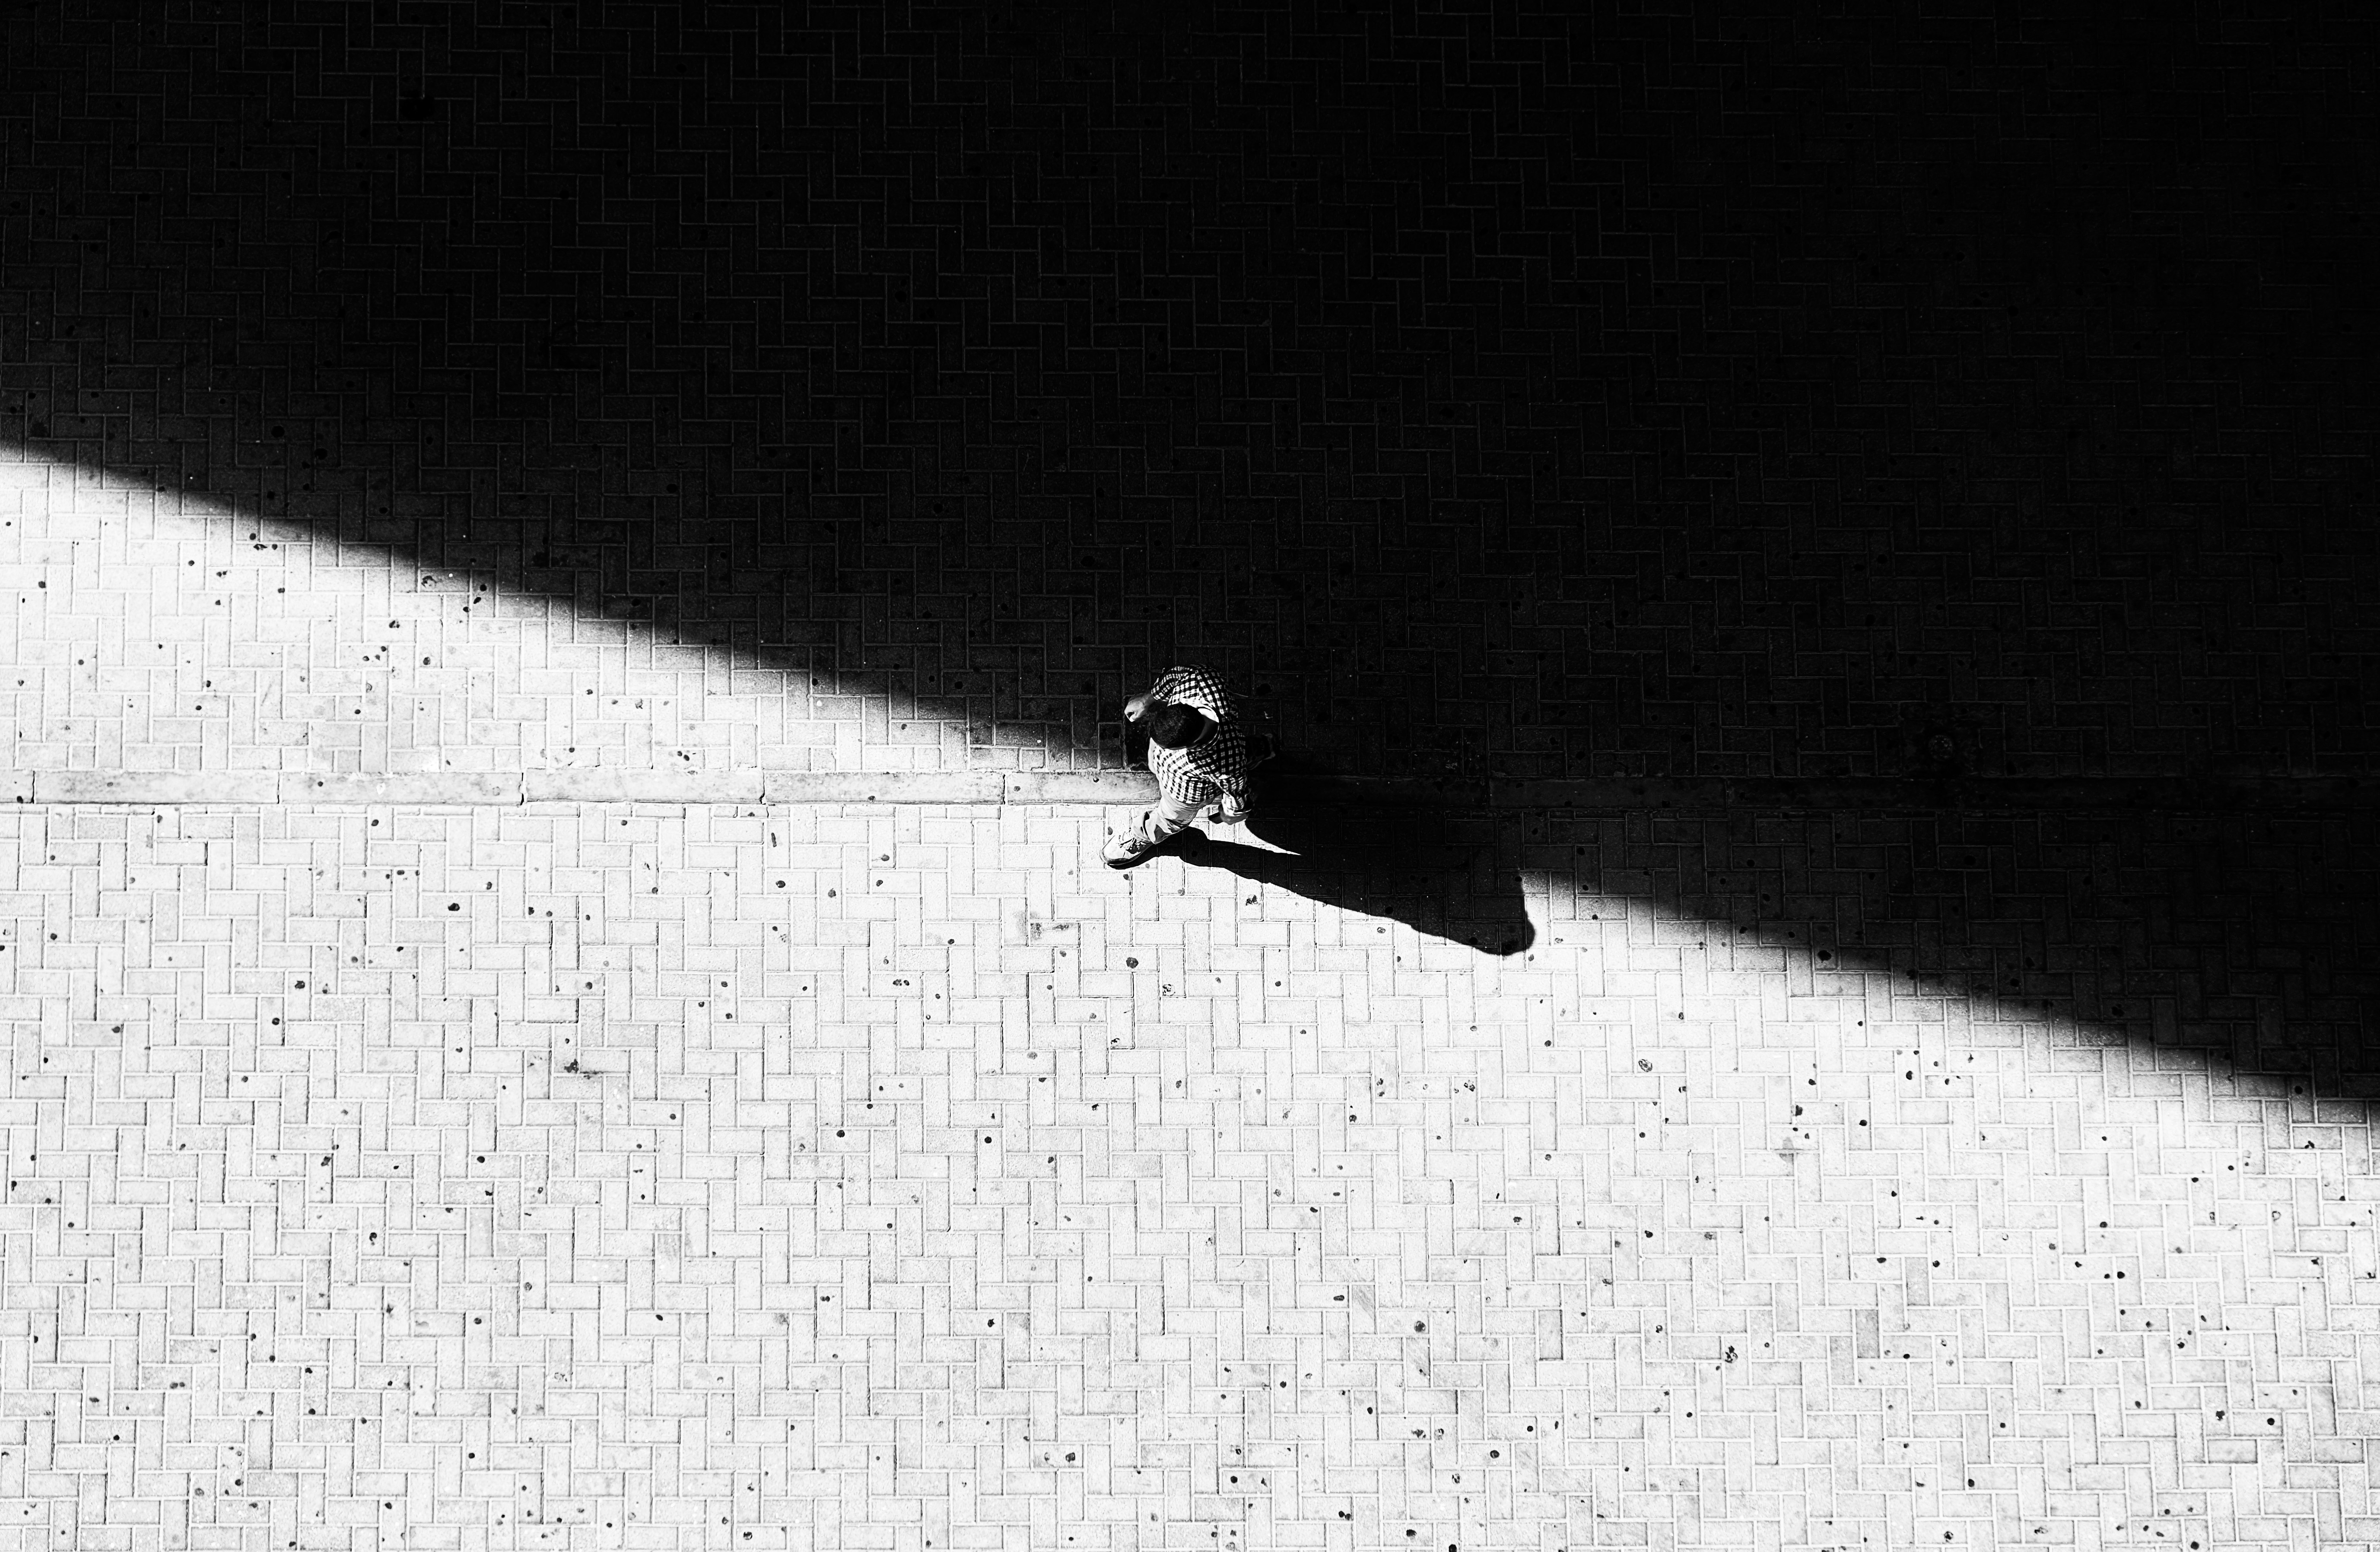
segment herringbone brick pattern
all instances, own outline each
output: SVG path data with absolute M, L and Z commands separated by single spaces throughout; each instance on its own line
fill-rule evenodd
M 0 1101 L 0 1509 L 21 1546 L 2247 1546 L 2367 1545 L 2380 1244 L 2369 1114 L 2009 1000 L 1942 995 L 1870 956 L 1810 952 L 1809 925 L 1859 887 L 1773 864 L 1776 837 L 1564 820 L 1490 846 L 1495 867 L 1526 869 L 1532 949 L 1492 960 L 1396 923 L 1165 858 L 1121 879 L 1099 866 L 1099 817 L 1047 811 L 592 806 L 517 810 L 30 807 L 0 818 L 0 1011 L 11 1034 Z M 1788 897 L 1765 928 L 1694 918 L 1630 899 L 1621 885 L 1662 868 Z M 2115 944 L 2060 967 L 2121 987 L 2129 955 Z M 1920 845 L 1876 831 L 1876 860 L 1904 875 Z
M 565 601 L 497 587 L 472 573 L 414 569 L 380 549 L 66 465 L 23 455 L 0 467 L 0 621 L 7 675 L 0 689 L 16 711 L 7 766 L 18 770 L 461 774 L 604 768 L 662 777 L 771 770 L 937 770 L 1019 765 L 1043 752 L 1024 747 L 974 753 L 946 721 L 784 665 L 660 639 L 637 624 L 576 613 Z

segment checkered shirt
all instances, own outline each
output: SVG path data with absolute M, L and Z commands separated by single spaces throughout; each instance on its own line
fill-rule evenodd
M 1191 705 L 1218 724 L 1215 731 L 1198 747 L 1170 749 L 1150 742 L 1148 753 L 1148 767 L 1166 796 L 1178 804 L 1204 805 L 1227 794 L 1245 801 L 1249 754 L 1236 699 L 1211 671 L 1196 664 L 1172 667 L 1148 692 L 1151 701 Z

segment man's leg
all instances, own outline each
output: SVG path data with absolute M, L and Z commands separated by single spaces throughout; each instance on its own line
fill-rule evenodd
M 1206 803 L 1186 803 L 1163 795 L 1144 816 L 1144 831 L 1153 842 L 1161 843 L 1194 823 L 1209 805 Z
M 1180 802 L 1170 796 L 1161 796 L 1158 803 L 1141 813 L 1129 829 L 1111 838 L 1105 850 L 1105 859 L 1111 867 L 1126 867 L 1155 852 L 1194 822 L 1208 805 Z
M 1233 826 L 1246 822 L 1253 813 L 1252 794 L 1248 782 L 1244 780 L 1236 792 L 1227 789 L 1218 804 L 1214 816 L 1218 823 Z M 1251 773 L 1273 758 L 1278 751 L 1271 737 L 1262 733 L 1250 733 L 1245 735 L 1246 759 L 1245 770 Z

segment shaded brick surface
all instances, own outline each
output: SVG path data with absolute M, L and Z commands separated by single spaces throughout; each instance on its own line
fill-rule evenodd
M 2373 762 L 2372 273 L 2371 23 L 2330 15 L 2265 25 L 2188 6 L 2133 21 L 1745 19 L 1706 8 L 1608 18 L 1563 6 L 1423 11 L 1190 5 L 1128 11 L 440 3 L 207 7 L 123 3 L 11 6 L 0 49 L 0 425 L 31 449 L 379 544 L 414 562 L 919 703 L 917 760 L 1077 768 L 1120 763 L 1114 707 L 1172 661 L 1205 659 L 1266 696 L 1300 750 L 1330 770 L 1521 777 L 1871 774 L 1927 761 L 2034 774 L 2368 770 Z

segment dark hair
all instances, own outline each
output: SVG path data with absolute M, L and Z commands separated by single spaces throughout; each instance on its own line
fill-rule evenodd
M 1152 743 L 1167 748 L 1185 748 L 1201 743 L 1216 724 L 1195 708 L 1178 703 L 1162 703 L 1150 709 L 1146 717 L 1148 734 Z

